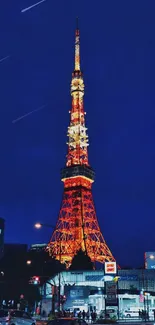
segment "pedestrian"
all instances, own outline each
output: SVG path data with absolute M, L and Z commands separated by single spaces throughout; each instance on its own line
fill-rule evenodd
M 86 314 L 84 310 L 83 309 L 82 316 L 83 320 L 85 320 L 85 316 Z
M 93 321 L 96 322 L 97 314 L 94 310 L 94 312 L 93 315 L 94 313 L 93 317 Z
M 89 323 L 89 309 L 86 314 L 86 318 Z
M 82 315 L 81 310 L 78 314 L 78 318 L 81 319 L 81 313 Z

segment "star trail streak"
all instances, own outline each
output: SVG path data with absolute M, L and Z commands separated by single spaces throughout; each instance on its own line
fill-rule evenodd
M 9 58 L 11 56 L 7 56 L 2 58 L 1 57 L 0 62 L 2 62 Z
M 38 111 L 46 107 L 47 105 L 48 104 L 44 105 L 34 110 L 23 115 L 12 121 L 13 125 L 14 124 L 26 117 L 32 114 L 33 113 Z
M 46 0 L 42 0 L 38 2 L 37 3 L 30 6 L 26 8 L 21 10 L 22 14 L 23 13 L 27 11 L 40 4 L 43 2 L 47 1 Z

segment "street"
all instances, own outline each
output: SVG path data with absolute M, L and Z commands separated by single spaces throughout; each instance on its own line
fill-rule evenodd
M 126 325 L 126 324 L 130 325 L 131 323 L 131 325 L 144 324 L 149 325 L 147 324 L 151 325 L 154 325 L 155 323 L 154 321 L 146 321 L 148 322 L 143 321 L 136 319 L 138 320 L 132 319 L 134 320 L 129 319 L 131 320 L 125 319 L 127 320 L 118 320 L 116 323 L 121 323 L 121 325 Z M 36 323 L 36 325 L 46 325 L 48 321 L 42 320 L 37 320 Z M 108 323 L 108 325 L 112 325 L 115 324 L 113 321 L 112 323 Z M 103 325 L 103 323 L 101 324 L 97 323 L 97 325 Z M 92 322 L 91 324 L 93 324 Z

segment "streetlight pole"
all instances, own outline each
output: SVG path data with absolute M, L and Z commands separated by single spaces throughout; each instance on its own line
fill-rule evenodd
M 58 309 L 60 313 L 60 307 L 61 303 L 60 299 L 61 295 L 60 296 L 61 284 L 61 275 L 59 271 L 58 286 Z M 47 227 L 50 228 L 55 229 L 55 226 L 54 226 L 50 224 L 46 224 L 38 222 L 39 223 L 35 223 L 34 227 L 37 229 L 39 229 L 43 227 Z M 59 244 L 59 260 L 61 264 L 61 239 L 60 237 Z
M 41 227 L 46 227 L 50 228 L 55 229 L 55 226 L 50 224 L 42 223 L 39 222 L 35 223 L 34 227 L 38 229 L 43 228 Z

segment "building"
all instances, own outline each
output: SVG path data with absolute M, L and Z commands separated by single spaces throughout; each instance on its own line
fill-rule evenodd
M 10 282 L 13 277 L 19 280 L 19 277 L 23 277 L 26 271 L 26 265 L 27 249 L 27 245 L 25 244 L 15 244 L 7 243 L 9 244 L 4 244 L 4 252 L 3 257 L 0 262 L 0 267 L 3 272 L 4 272 L 5 276 L 5 280 L 8 281 L 7 279 L 9 279 Z
M 0 260 L 3 256 L 4 252 L 4 236 L 5 224 L 5 220 L 2 218 L 0 218 Z
M 42 252 L 43 251 L 47 248 L 47 244 L 45 243 L 41 243 L 43 244 L 32 244 L 30 247 L 30 251 Z
M 21 256 L 26 255 L 28 249 L 28 245 L 27 244 L 11 243 L 7 243 L 5 244 L 4 245 L 4 255 L 9 257 L 10 256 Z
M 138 310 L 150 309 L 150 310 L 155 309 L 155 270 L 135 269 L 131 269 L 127 270 L 118 270 L 117 276 L 119 282 L 115 282 L 116 277 L 106 276 L 103 270 L 89 271 L 65 271 L 56 276 L 46 283 L 42 289 L 43 296 L 42 307 L 47 313 L 51 310 L 51 302 L 52 294 L 51 285 L 59 286 L 60 282 L 61 291 L 61 295 L 65 295 L 66 301 L 63 308 L 71 311 L 78 310 L 96 310 L 98 315 L 103 310 L 105 310 L 105 302 L 108 296 L 106 288 L 109 284 L 111 285 L 115 283 L 117 289 L 116 292 L 117 303 L 115 303 L 115 293 L 113 292 L 109 295 L 112 299 L 110 304 L 106 304 L 106 308 L 115 308 L 121 317 L 127 309 L 133 308 Z

